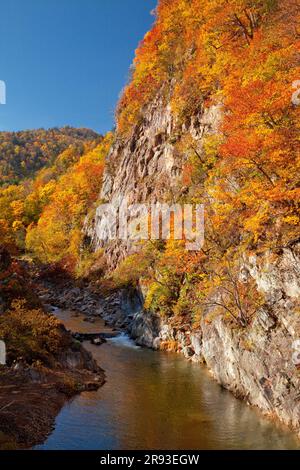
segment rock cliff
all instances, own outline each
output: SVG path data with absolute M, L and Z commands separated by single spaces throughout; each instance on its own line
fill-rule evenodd
M 184 124 L 180 124 L 171 112 L 171 107 L 166 101 L 163 92 L 160 92 L 152 103 L 148 105 L 144 112 L 142 122 L 136 126 L 129 138 L 124 139 L 117 135 L 107 159 L 100 199 L 102 203 L 108 203 L 117 209 L 125 199 L 128 205 L 139 203 L 146 203 L 151 204 L 168 202 L 172 204 L 177 202 L 181 195 L 188 189 L 179 184 L 185 158 L 176 150 L 176 143 L 182 134 L 190 134 L 198 143 L 200 148 L 204 137 L 217 132 L 221 117 L 221 107 L 214 105 L 209 108 L 202 107 L 197 114 L 189 118 Z M 123 241 L 118 240 L 114 241 L 109 240 L 109 230 L 100 205 L 96 211 L 94 218 L 86 222 L 86 233 L 94 249 L 105 247 L 109 268 L 114 268 L 125 256 L 133 251 L 135 244 L 129 240 Z M 136 217 L 133 213 L 129 218 L 128 222 L 132 222 Z M 119 228 L 110 226 L 111 230 Z
M 300 290 L 299 269 L 299 242 L 295 242 L 277 254 L 269 253 L 262 255 L 243 253 L 244 264 L 241 274 L 244 283 L 254 279 L 258 289 L 264 296 L 266 301 L 249 327 L 241 330 L 228 324 L 221 315 L 210 317 L 209 307 L 203 314 L 200 326 L 195 332 L 190 325 L 173 326 L 172 321 L 161 318 L 154 312 L 144 312 L 141 291 L 134 301 L 123 291 L 113 295 L 101 309 L 102 316 L 109 322 L 125 328 L 138 343 L 153 348 L 171 348 L 181 352 L 189 359 L 206 363 L 213 376 L 220 384 L 259 408 L 265 413 L 278 416 L 284 423 L 293 427 L 300 433 L 299 373 L 293 358 L 295 343 L 300 336 L 300 320 L 298 308 Z M 180 125 L 172 114 L 171 108 L 160 93 L 146 108 L 142 120 L 135 128 L 130 137 L 124 140 L 117 135 L 107 160 L 103 186 L 100 198 L 103 203 L 109 202 L 116 208 L 126 197 L 129 204 L 162 201 L 175 202 L 186 189 L 179 184 L 185 158 L 176 151 L 176 141 L 182 133 L 190 133 L 201 149 L 204 136 L 217 132 L 222 116 L 220 106 L 202 107 L 196 115 Z M 114 269 L 124 257 L 135 249 L 130 241 L 110 241 L 100 207 L 86 226 L 86 231 L 95 250 L 104 246 L 110 269 Z

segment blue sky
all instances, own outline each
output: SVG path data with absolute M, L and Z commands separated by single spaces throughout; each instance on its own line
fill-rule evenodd
M 156 0 L 1 0 L 0 19 L 0 79 L 5 81 L 7 89 L 7 105 L 0 105 L 0 130 L 18 130 L 69 125 L 77 127 L 88 127 L 103 133 L 112 128 L 114 121 L 114 109 L 120 93 L 128 78 L 129 70 L 137 45 L 155 19 L 150 13 L 156 6 Z

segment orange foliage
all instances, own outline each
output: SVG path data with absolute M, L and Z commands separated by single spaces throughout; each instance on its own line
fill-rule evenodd
M 206 240 L 203 255 L 208 254 L 207 263 L 200 257 L 198 265 L 189 261 L 190 255 L 180 254 L 184 266 L 177 266 L 177 249 L 169 245 L 157 256 L 146 305 L 166 314 L 188 312 L 195 316 L 194 306 L 199 306 L 201 291 L 207 299 L 216 291 L 225 298 L 218 306 L 242 326 L 249 322 L 257 305 L 249 298 L 259 299 L 254 286 L 244 285 L 239 280 L 239 266 L 245 249 L 281 248 L 299 236 L 300 210 L 299 202 L 300 146 L 300 107 L 292 103 L 293 82 L 300 79 L 300 6 L 298 0 L 160 0 L 154 27 L 138 48 L 131 80 L 125 89 L 117 110 L 117 126 L 119 135 L 128 136 L 143 117 L 145 106 L 159 93 L 171 105 L 176 118 L 178 135 L 176 143 L 177 152 L 182 155 L 183 164 L 182 183 L 185 187 L 184 202 L 204 202 L 206 209 Z M 218 135 L 208 135 L 199 140 L 182 130 L 193 116 L 198 116 L 211 105 L 218 105 L 222 113 L 222 121 Z M 230 305 L 235 303 L 238 295 L 242 308 L 238 312 Z
M 244 230 L 244 236 L 250 240 L 257 241 L 267 226 L 272 227 L 276 221 L 279 235 L 288 231 L 291 237 L 296 235 L 295 224 L 299 217 L 299 197 L 298 193 L 300 161 L 299 137 L 300 133 L 300 107 L 292 104 L 293 82 L 300 79 L 299 51 L 300 45 L 298 25 L 300 20 L 300 6 L 296 0 L 230 0 L 161 0 L 157 9 L 156 22 L 151 32 L 147 34 L 137 50 L 131 82 L 125 89 L 118 108 L 117 121 L 119 133 L 127 135 L 143 116 L 144 107 L 158 91 L 165 93 L 179 119 L 184 119 L 198 113 L 204 105 L 218 104 L 223 107 L 222 137 L 217 153 L 218 158 L 207 175 L 206 191 L 218 199 L 212 212 L 215 222 L 222 219 L 221 209 L 225 211 L 224 223 L 216 227 L 226 233 L 229 227 L 228 220 L 237 221 L 234 212 L 239 214 L 239 229 Z M 203 164 L 188 161 L 184 166 L 183 185 L 195 184 L 195 174 Z
M 104 169 L 104 160 L 112 141 L 112 134 L 108 134 L 96 148 L 85 154 L 58 179 L 51 192 L 48 203 L 44 206 L 37 223 L 29 226 L 27 230 L 26 241 L 26 248 L 32 252 L 36 257 L 45 262 L 55 262 L 63 260 L 66 267 L 73 271 L 78 260 L 82 236 L 81 230 L 84 218 L 98 197 Z

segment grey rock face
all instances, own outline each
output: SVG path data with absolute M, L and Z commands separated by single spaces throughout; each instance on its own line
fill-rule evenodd
M 197 116 L 193 116 L 189 122 L 180 126 L 172 114 L 170 106 L 165 104 L 163 96 L 159 95 L 146 109 L 142 123 L 136 127 L 130 138 L 124 141 L 117 137 L 107 159 L 100 199 L 105 203 L 109 203 L 116 209 L 126 200 L 128 205 L 139 203 L 162 203 L 167 200 L 171 203 L 176 203 L 180 194 L 178 181 L 182 173 L 182 169 L 185 157 L 179 154 L 175 145 L 179 135 L 187 131 L 198 141 L 200 149 L 204 135 L 215 133 L 221 118 L 220 106 L 213 106 L 208 109 L 202 109 Z M 109 238 L 109 234 L 119 230 L 118 221 L 111 223 L 108 229 L 103 212 L 103 207 L 99 206 L 95 213 L 93 220 L 86 221 L 85 231 L 95 250 L 101 247 L 105 247 L 109 267 L 113 269 L 127 254 L 134 251 L 134 242 L 118 240 L 112 242 Z M 135 214 L 129 214 L 128 222 L 136 220 Z

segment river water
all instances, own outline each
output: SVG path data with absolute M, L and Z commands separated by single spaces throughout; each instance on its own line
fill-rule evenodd
M 198 364 L 189 362 L 179 355 L 171 353 L 156 352 L 138 347 L 122 333 L 100 347 L 85 343 L 85 347 L 90 351 L 106 373 L 107 383 L 96 392 L 85 392 L 75 398 L 65 406 L 57 417 L 55 429 L 43 445 L 36 446 L 35 449 L 70 450 L 82 450 L 155 449 L 293 449 L 300 448 L 300 443 L 291 432 L 276 425 L 265 418 L 258 412 L 235 398 L 227 391 L 222 389 L 209 375 L 206 369 Z M 81 317 L 73 317 L 70 312 L 57 311 L 57 315 L 71 331 L 88 332 L 112 331 L 100 320 L 93 324 L 83 322 Z

